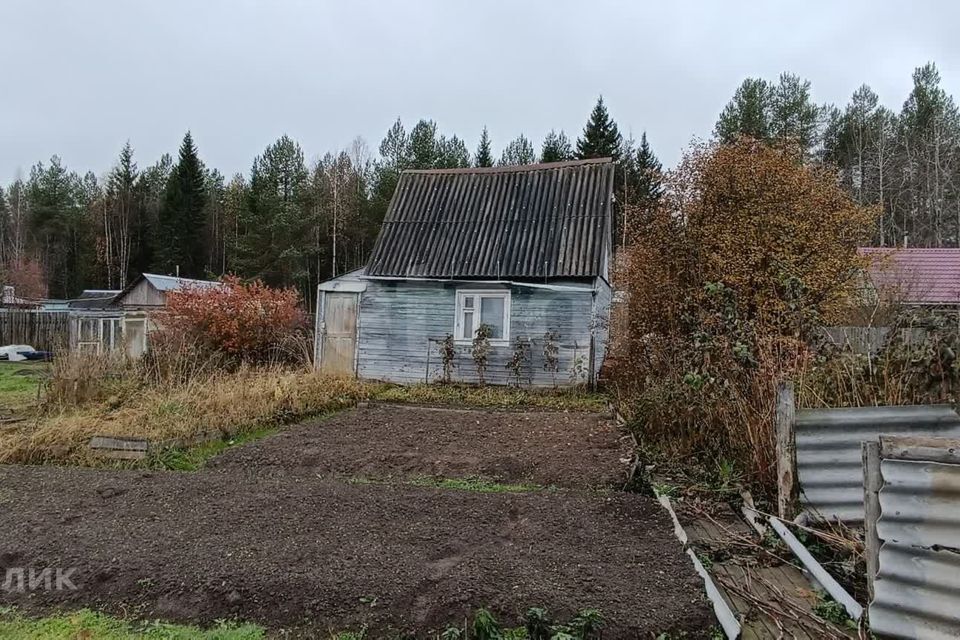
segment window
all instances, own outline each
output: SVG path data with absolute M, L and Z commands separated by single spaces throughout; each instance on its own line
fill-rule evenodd
M 455 340 L 462 342 L 472 341 L 481 324 L 487 324 L 491 329 L 491 342 L 507 343 L 509 339 L 510 295 L 509 291 L 484 291 L 462 290 L 457 292 L 456 305 Z

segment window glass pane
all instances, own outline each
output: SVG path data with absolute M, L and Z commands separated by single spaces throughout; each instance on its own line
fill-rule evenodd
M 465 309 L 472 309 L 474 305 L 474 300 L 473 296 L 468 296 L 463 298 L 463 305 Z
M 463 313 L 462 326 L 462 333 L 460 338 L 468 340 L 473 338 L 473 311 L 466 311 Z
M 84 342 L 99 341 L 99 323 L 98 319 L 85 318 L 79 320 L 79 341 Z
M 481 297 L 480 303 L 481 313 L 481 323 L 489 325 L 492 329 L 491 334 L 491 339 L 502 339 L 504 336 L 504 306 L 505 300 L 501 297 Z

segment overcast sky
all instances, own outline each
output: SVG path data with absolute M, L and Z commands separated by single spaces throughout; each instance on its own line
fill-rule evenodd
M 175 152 L 185 130 L 192 130 L 203 160 L 226 174 L 248 171 L 254 156 L 284 132 L 299 141 L 309 160 L 344 147 L 360 134 L 374 151 L 393 120 L 400 116 L 409 129 L 421 116 L 436 119 L 441 132 L 458 134 L 473 151 L 484 123 L 489 127 L 496 153 L 521 131 L 538 145 L 549 128 L 562 128 L 575 139 L 600 92 L 624 134 L 646 131 L 655 151 L 670 166 L 694 136 L 708 137 L 718 114 L 744 76 L 773 78 L 786 69 L 812 80 L 815 100 L 844 104 L 859 84 L 870 83 L 886 105 L 898 110 L 909 92 L 911 70 L 931 59 L 939 65 L 946 90 L 960 98 L 960 2 L 879 1 L 787 2 L 613 2 L 408 0 L 403 2 L 97 0 L 84 1 L 0 0 L 0 183 L 6 183 L 37 161 L 58 153 L 70 169 L 105 173 L 126 140 L 131 139 L 141 168 L 153 163 L 163 152 Z

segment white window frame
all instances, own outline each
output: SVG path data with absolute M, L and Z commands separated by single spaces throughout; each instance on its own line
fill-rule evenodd
M 511 294 L 509 290 L 498 289 L 494 290 L 462 289 L 456 291 L 455 317 L 454 330 L 455 342 L 461 344 L 470 344 L 480 325 L 481 298 L 499 298 L 503 300 L 504 316 L 503 320 L 504 334 L 502 338 L 490 339 L 491 345 L 502 345 L 509 344 L 510 336 L 511 302 Z M 476 300 L 474 304 L 473 325 L 470 339 L 462 338 L 464 301 L 467 296 L 473 296 Z

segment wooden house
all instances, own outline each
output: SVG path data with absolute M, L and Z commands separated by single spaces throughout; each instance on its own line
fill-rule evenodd
M 485 381 L 504 385 L 519 380 L 524 385 L 543 386 L 594 383 L 605 355 L 611 291 L 610 276 L 614 165 L 608 158 L 524 166 L 403 171 L 367 266 L 320 284 L 317 306 L 316 363 L 325 371 L 400 383 L 431 382 L 445 378 L 445 363 L 453 381 L 477 382 L 480 374 L 473 354 L 474 340 L 482 324 L 490 332 Z
M 157 328 L 157 319 L 155 312 L 163 310 L 166 306 L 167 292 L 186 289 L 198 289 L 223 286 L 220 282 L 144 273 L 131 282 L 115 296 L 110 305 L 122 314 L 122 331 L 125 352 L 131 357 L 139 357 L 147 350 L 150 332 Z

